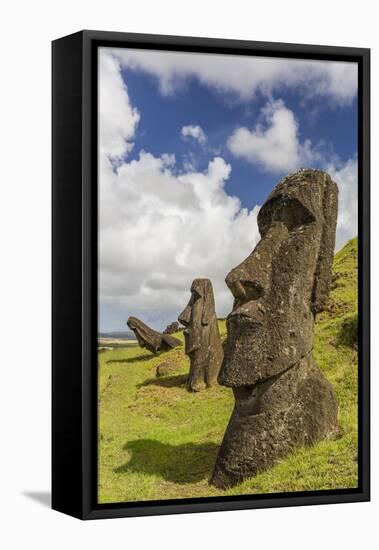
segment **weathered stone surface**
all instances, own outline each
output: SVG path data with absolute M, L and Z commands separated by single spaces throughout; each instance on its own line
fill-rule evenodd
M 160 333 L 152 329 L 135 317 L 129 316 L 127 323 L 128 327 L 135 333 L 139 346 L 148 350 L 155 354 L 159 351 L 166 351 L 175 347 L 181 345 L 181 341 L 178 339 L 170 335 Z
M 178 365 L 174 362 L 170 361 L 164 361 L 157 366 L 156 372 L 156 376 L 159 377 L 164 376 L 168 374 L 170 374 L 174 372 L 178 369 Z
M 185 343 L 185 353 L 190 357 L 190 369 L 188 382 L 189 388 L 193 391 L 199 391 L 205 387 L 209 387 L 217 383 L 217 379 L 223 356 L 223 352 L 215 309 L 215 305 L 212 285 L 210 279 L 195 279 L 192 284 L 191 289 L 191 297 L 187 306 L 179 316 L 178 320 L 186 327 L 184 331 Z
M 172 334 L 178 331 L 179 331 L 179 323 L 176 321 L 174 321 L 166 327 L 166 328 L 163 332 L 163 334 Z
M 227 487 L 268 468 L 299 446 L 311 444 L 336 432 L 337 424 L 337 402 L 332 387 L 315 364 L 312 357 L 314 317 L 325 307 L 332 280 L 331 270 L 334 252 L 338 199 L 338 188 L 327 173 L 317 170 L 302 170 L 285 178 L 275 187 L 258 214 L 258 223 L 261 239 L 251 255 L 227 275 L 226 282 L 235 298 L 233 310 L 227 319 L 227 336 L 224 359 L 218 378 L 220 384 L 232 387 L 235 399 L 235 407 L 224 437 L 216 463 L 212 483 L 218 487 Z

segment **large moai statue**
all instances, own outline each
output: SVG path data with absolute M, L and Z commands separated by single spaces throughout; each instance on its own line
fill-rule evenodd
M 127 322 L 128 327 L 135 333 L 138 343 L 141 348 L 145 348 L 155 354 L 159 351 L 167 351 L 181 345 L 182 342 L 178 339 L 170 335 L 160 333 L 152 329 L 136 317 L 130 316 Z
M 215 305 L 212 285 L 210 279 L 195 279 L 191 286 L 191 297 L 189 303 L 177 319 L 186 327 L 184 331 L 185 343 L 185 353 L 190 357 L 190 369 L 188 382 L 189 388 L 193 391 L 198 391 L 211 386 L 217 383 L 217 378 L 222 361 L 223 355 L 223 351 L 215 309 Z
M 268 468 L 297 448 L 331 436 L 336 432 L 338 407 L 333 388 L 312 359 L 314 316 L 324 308 L 330 289 L 334 251 L 339 189 L 326 172 L 307 169 L 286 177 L 275 187 L 258 214 L 258 223 L 261 239 L 250 256 L 227 275 L 226 282 L 235 299 L 233 309 L 227 320 L 227 338 L 223 363 L 218 378 L 219 383 L 231 387 L 234 393 L 235 406 L 219 452 L 211 482 L 222 489 L 231 486 Z

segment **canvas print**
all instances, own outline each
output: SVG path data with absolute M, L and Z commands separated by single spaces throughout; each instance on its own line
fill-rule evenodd
M 246 495 L 291 494 L 358 487 L 358 129 L 357 110 L 358 70 L 357 63 L 257 56 L 245 56 L 99 47 L 98 56 L 98 504 Z

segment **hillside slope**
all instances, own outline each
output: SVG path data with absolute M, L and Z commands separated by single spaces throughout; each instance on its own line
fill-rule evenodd
M 232 390 L 220 386 L 198 393 L 187 392 L 185 379 L 190 365 L 181 347 L 156 357 L 133 344 L 127 347 L 107 350 L 99 354 L 99 499 L 100 503 L 256 493 L 270 493 L 356 487 L 357 480 L 357 239 L 352 239 L 335 257 L 334 266 L 335 280 L 327 308 L 316 320 L 314 358 L 334 387 L 339 401 L 339 434 L 335 440 L 321 442 L 311 448 L 301 449 L 271 469 L 227 491 L 216 490 L 208 484 L 218 449 L 233 407 Z M 175 366 L 175 372 L 159 378 L 155 376 L 156 366 L 166 360 Z M 221 334 L 226 337 L 225 321 L 220 321 Z M 178 338 L 183 339 L 182 333 L 177 333 Z

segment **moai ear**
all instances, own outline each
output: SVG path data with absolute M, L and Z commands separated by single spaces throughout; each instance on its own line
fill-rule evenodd
M 203 299 L 202 320 L 202 325 L 208 325 L 211 319 L 212 314 L 214 310 L 214 302 L 213 291 L 211 283 L 209 280 L 205 280 L 203 284 L 202 301 Z
M 327 176 L 324 189 L 323 198 L 323 213 L 324 217 L 322 229 L 322 233 L 313 284 L 311 308 L 314 314 L 321 312 L 325 306 L 329 295 L 332 278 L 332 267 L 334 256 L 335 240 L 338 206 L 338 186 Z

